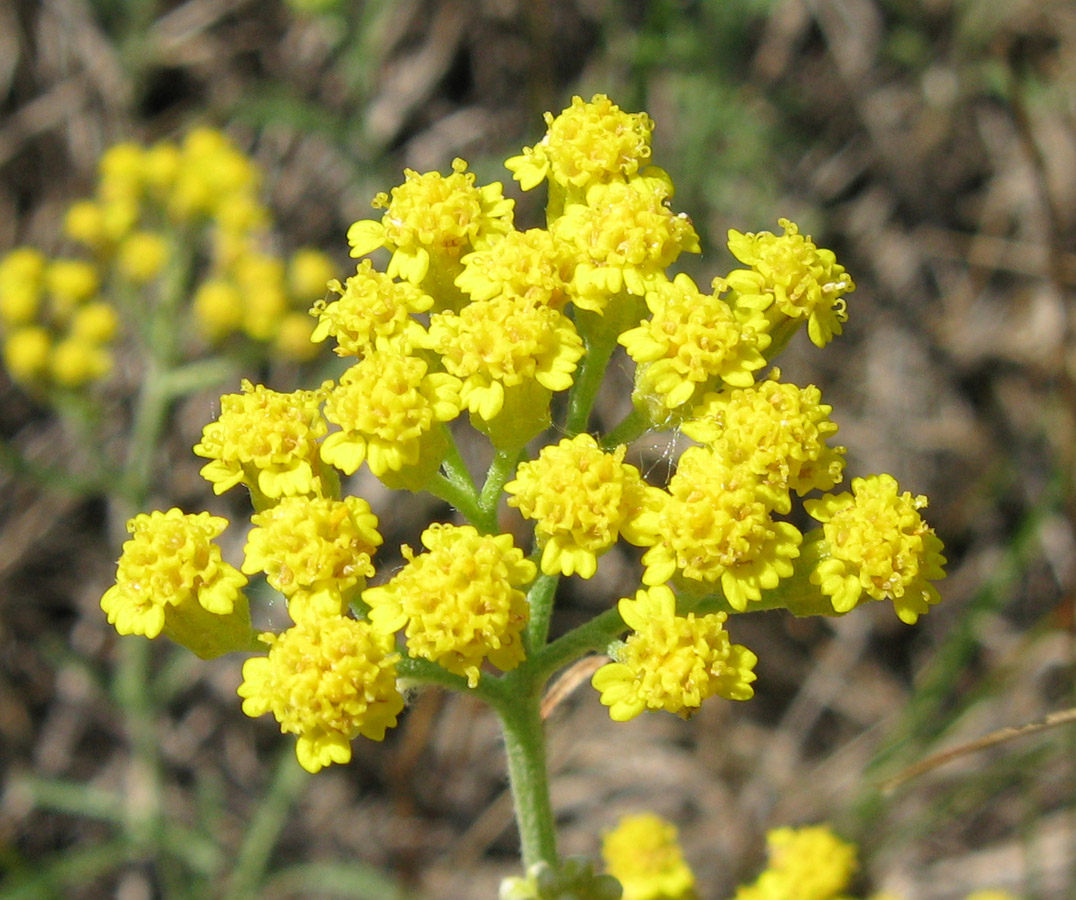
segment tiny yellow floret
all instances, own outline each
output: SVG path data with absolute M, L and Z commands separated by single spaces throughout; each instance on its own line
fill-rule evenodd
M 767 363 L 761 352 L 770 344 L 770 337 L 750 322 L 738 319 L 725 301 L 715 294 L 703 295 L 689 276 L 681 273 L 672 281 L 658 281 L 646 295 L 646 302 L 652 316 L 636 327 L 622 333 L 617 340 L 637 364 L 635 396 L 637 404 L 648 405 L 652 396 L 667 410 L 676 409 L 701 398 L 705 389 L 723 384 L 744 387 L 754 382 L 754 373 Z
M 362 260 L 357 267 L 356 274 L 347 278 L 343 285 L 335 279 L 328 282 L 328 290 L 340 296 L 330 301 L 317 300 L 310 312 L 318 320 L 310 339 L 318 343 L 329 337 L 336 339 L 336 355 L 362 357 L 372 350 L 394 350 L 407 354 L 422 341 L 426 331 L 413 314 L 426 313 L 435 304 L 432 297 L 409 282 L 396 280 L 374 269 L 369 260 Z
M 220 417 L 203 428 L 202 440 L 194 446 L 194 454 L 212 460 L 200 470 L 202 476 L 212 483 L 214 492 L 220 494 L 241 482 L 268 499 L 305 494 L 324 496 L 318 440 L 327 432 L 327 425 L 320 412 L 321 391 L 299 391 L 279 393 L 243 380 L 242 393 L 222 395 Z
M 820 348 L 842 332 L 842 323 L 847 320 L 846 303 L 843 297 L 856 289 L 852 279 L 830 250 L 817 248 L 809 236 L 800 235 L 798 226 L 783 217 L 779 222 L 785 233 L 779 237 L 769 232 L 745 233 L 729 230 L 728 247 L 737 259 L 752 268 L 736 270 L 718 282 L 736 292 L 735 302 L 738 307 L 766 312 L 773 326 L 782 321 L 807 319 L 808 337 Z
M 248 581 L 242 573 L 221 559 L 220 548 L 211 541 L 227 527 L 227 520 L 204 513 L 189 515 L 174 507 L 166 512 L 156 511 L 135 516 L 126 525 L 133 538 L 125 542 L 117 569 L 116 584 L 107 590 L 101 600 L 102 609 L 121 635 L 138 634 L 153 639 L 162 633 L 205 658 L 248 648 L 253 638 L 247 601 L 241 589 Z
M 242 571 L 248 575 L 264 571 L 269 584 L 287 597 L 290 616 L 297 622 L 313 616 L 343 615 L 353 594 L 365 586 L 365 579 L 375 573 L 370 559 L 383 540 L 377 530 L 378 521 L 365 500 L 349 495 L 341 501 L 326 498 L 286 497 L 273 506 L 250 517 L 253 526 L 248 535 Z
M 897 481 L 889 474 L 852 479 L 852 493 L 826 494 L 821 499 L 805 501 L 806 512 L 823 524 L 824 541 L 820 548 L 822 558 L 811 575 L 811 581 L 830 597 L 835 611 L 843 614 L 855 607 L 865 595 L 874 600 L 891 600 L 899 619 L 910 625 L 941 599 L 937 589 L 931 582 L 945 577 L 942 542 L 922 518 L 919 511 L 927 505 L 926 497 L 900 493 Z
M 826 440 L 837 432 L 838 426 L 828 418 L 832 407 L 822 403 L 820 390 L 811 384 L 804 388 L 779 381 L 780 371 L 775 369 L 769 378 L 747 388 L 727 388 L 719 393 L 708 393 L 682 426 L 685 434 L 707 445 L 734 465 L 744 467 L 759 478 L 759 488 L 764 498 L 778 512 L 786 514 L 791 510 L 790 490 L 802 496 L 812 490 L 829 490 L 843 479 L 845 447 L 829 447 Z
M 480 535 L 474 527 L 433 524 L 421 536 L 426 553 L 416 554 L 404 544 L 405 568 L 385 585 L 366 590 L 361 598 L 370 608 L 369 619 L 374 629 L 387 636 L 403 630 L 409 655 L 434 661 L 453 674 L 465 676 L 471 688 L 479 683 L 481 666 L 487 661 L 503 671 L 514 669 L 524 658 L 522 632 L 529 618 L 529 607 L 521 587 L 529 584 L 536 576 L 536 568 L 513 543 L 511 535 Z
M 427 363 L 421 358 L 390 350 L 374 350 L 346 371 L 326 397 L 325 414 L 328 421 L 341 427 L 326 438 L 321 447 L 322 460 L 348 474 L 353 474 L 364 461 L 378 478 L 389 472 L 399 472 L 406 467 L 418 467 L 429 474 L 436 470 L 447 448 L 447 439 L 439 425 L 455 418 L 460 412 L 459 381 L 451 374 L 429 372 Z
M 563 214 L 550 225 L 553 236 L 569 248 L 577 262 L 571 285 L 572 303 L 579 308 L 602 313 L 612 298 L 624 292 L 641 298 L 659 282 L 666 279 L 665 270 L 684 252 L 700 252 L 699 238 L 687 215 L 673 213 L 668 204 L 673 192 L 669 176 L 660 170 L 652 169 L 627 181 L 595 184 L 588 189 L 584 202 L 568 203 Z
M 537 145 L 523 149 L 522 155 L 509 158 L 505 164 L 524 190 L 531 190 L 547 178 L 558 186 L 583 191 L 589 184 L 632 177 L 649 162 L 651 155 L 650 141 L 654 123 L 646 113 L 626 113 L 603 94 L 595 94 L 589 103 L 574 95 L 570 106 L 554 117 L 552 113 L 544 113 L 548 131 Z
M 761 591 L 771 589 L 794 572 L 791 560 L 798 557 L 802 535 L 792 524 L 773 520 L 771 507 L 764 501 L 757 476 L 741 466 L 735 466 L 713 450 L 691 446 L 682 453 L 677 471 L 668 485 L 669 498 L 647 527 L 657 536 L 656 543 L 643 555 L 645 585 L 661 585 L 677 574 L 703 588 L 719 584 L 728 603 L 739 612 L 745 610 L 749 602 L 761 599 Z
M 602 452 L 593 436 L 584 433 L 543 448 L 536 460 L 521 463 L 514 478 L 503 489 L 509 494 L 508 505 L 518 508 L 525 518 L 536 520 L 535 533 L 542 549 L 541 568 L 545 574 L 579 575 L 590 579 L 597 572 L 597 558 L 613 546 L 621 535 L 638 546 L 653 543 L 653 537 L 635 526 L 642 511 L 661 503 L 661 491 L 646 484 L 637 468 L 623 462 L 627 447 L 621 446 L 611 453 Z
M 386 273 L 391 277 L 399 277 L 414 284 L 422 284 L 433 269 L 434 282 L 448 288 L 459 272 L 461 256 L 511 229 L 514 201 L 503 197 L 500 182 L 476 187 L 474 174 L 467 171 L 466 161 L 455 159 L 449 176 L 434 172 L 421 174 L 409 169 L 405 170 L 405 183 L 392 189 L 391 195 L 378 194 L 371 205 L 386 210 L 381 220 L 363 220 L 352 224 L 347 235 L 353 257 L 362 257 L 382 247 L 393 253 Z
M 741 645 L 732 645 L 723 627 L 728 615 L 722 612 L 697 617 L 694 613 L 677 616 L 675 594 L 666 584 L 636 592 L 635 599 L 621 598 L 617 608 L 626 625 L 633 630 L 622 645 L 611 650 L 614 661 L 600 668 L 592 677 L 592 686 L 601 693 L 601 703 L 609 707 L 610 717 L 617 722 L 630 720 L 645 710 L 665 709 L 686 719 L 696 712 L 704 700 L 715 694 L 731 700 L 746 700 L 753 696 L 755 654 Z
M 252 718 L 271 712 L 278 722 L 282 733 L 298 734 L 296 752 L 299 763 L 313 773 L 332 763 L 348 763 L 351 758 L 351 741 L 359 735 L 381 741 L 387 728 L 395 726 L 405 702 L 396 685 L 396 663 L 400 655 L 394 652 L 393 639 L 372 629 L 370 624 L 342 616 L 328 616 L 303 621 L 279 635 L 265 634 L 260 637 L 271 646 L 267 656 L 248 659 L 243 667 L 243 682 L 238 690 L 244 713 Z

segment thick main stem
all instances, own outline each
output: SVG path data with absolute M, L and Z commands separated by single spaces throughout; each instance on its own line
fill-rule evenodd
M 540 713 L 540 692 L 531 685 L 529 690 L 505 690 L 505 701 L 496 705 L 504 735 L 509 779 L 520 837 L 524 870 L 541 861 L 555 867 L 557 861 L 556 836 L 550 795 L 543 724 Z

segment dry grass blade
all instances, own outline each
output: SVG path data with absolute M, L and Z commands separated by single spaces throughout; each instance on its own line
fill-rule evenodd
M 1049 714 L 1040 721 L 1014 727 L 1008 727 L 996 730 L 976 740 L 929 757 L 907 768 L 897 775 L 881 783 L 880 790 L 887 794 L 907 782 L 954 760 L 978 751 L 1021 737 L 1076 721 L 1076 707 Z

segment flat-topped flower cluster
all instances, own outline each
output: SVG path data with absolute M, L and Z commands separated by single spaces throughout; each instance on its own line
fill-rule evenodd
M 688 717 L 710 696 L 749 699 L 756 655 L 731 640 L 725 626 L 732 615 L 782 606 L 800 614 L 842 615 L 866 600 L 888 600 L 909 623 L 940 599 L 932 582 L 943 577 L 941 543 L 920 516 L 926 500 L 901 491 L 890 475 L 855 478 L 850 492 L 832 493 L 844 477 L 844 449 L 831 443 L 837 428 L 817 388 L 784 382 L 773 360 L 800 325 L 818 347 L 840 334 L 853 281 L 836 259 L 785 219 L 780 234 L 730 232 L 728 246 L 741 265 L 704 288 L 669 268 L 700 245 L 690 218 L 672 209 L 673 181 L 650 162 L 652 121 L 599 95 L 547 117 L 546 137 L 505 163 L 525 191 L 548 185 L 547 227 L 520 229 L 500 183 L 481 185 L 460 159 L 449 174 L 406 172 L 403 183 L 373 200 L 380 217 L 356 222 L 347 233 L 356 269 L 313 306 L 313 342 L 329 342 L 351 367 L 315 389 L 281 393 L 250 383 L 221 398 L 221 413 L 194 449 L 217 494 L 244 484 L 255 506 L 242 565 L 234 570 L 207 546 L 221 520 L 171 511 L 134 517 L 116 580 L 101 604 L 121 633 L 164 633 L 208 657 L 229 649 L 256 653 L 243 667 L 243 710 L 253 716 L 273 712 L 282 730 L 297 735 L 299 761 L 310 771 L 348 759 L 355 736 L 381 738 L 405 706 L 399 681 L 477 691 L 533 664 L 543 676 L 594 649 L 612 656 L 592 680 L 614 720 L 661 708 Z M 404 567 L 377 584 L 378 521 L 366 502 L 341 490 L 363 464 L 390 488 L 431 492 L 455 505 L 462 520 L 432 524 L 420 535 L 421 548 L 403 547 Z M 636 596 L 610 600 L 609 613 L 553 645 L 546 640 L 557 578 L 597 578 L 600 558 L 623 540 L 644 550 Z M 632 414 L 605 435 L 587 429 L 605 371 L 618 345 L 636 366 Z M 647 431 L 673 429 L 694 439 L 666 483 L 653 484 L 627 460 L 630 442 Z M 279 633 L 253 635 L 242 587 L 258 572 L 285 597 L 293 626 Z M 455 443 L 468 424 L 489 439 L 493 461 L 484 480 L 475 482 Z M 533 545 L 521 548 L 499 524 L 505 503 L 534 527 Z M 797 498 L 814 492 L 804 507 L 820 524 L 805 535 L 786 518 Z M 217 620 L 228 641 L 209 636 Z

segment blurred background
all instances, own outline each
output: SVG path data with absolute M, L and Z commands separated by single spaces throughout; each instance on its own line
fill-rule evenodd
M 614 724 L 586 684 L 557 707 L 548 726 L 562 852 L 596 854 L 601 834 L 623 813 L 651 809 L 677 822 L 703 898 L 721 899 L 758 872 L 768 827 L 826 821 L 862 848 L 857 897 L 882 889 L 906 900 L 957 900 L 975 888 L 1007 888 L 1029 899 L 1076 897 L 1076 726 L 1071 723 L 973 753 L 882 794 L 879 783 L 933 753 L 1076 706 L 1076 304 L 1076 4 L 1059 0 L 292 0 L 3 0 L 0 4 L 0 254 L 25 244 L 58 253 L 66 207 L 92 191 L 101 152 L 119 140 L 177 140 L 198 124 L 220 128 L 259 165 L 282 250 L 316 246 L 349 272 L 345 231 L 406 168 L 446 171 L 456 155 L 518 199 L 518 223 L 539 224 L 542 198 L 521 195 L 501 163 L 543 134 L 542 113 L 599 91 L 656 120 L 654 161 L 669 172 L 705 246 L 684 268 L 705 284 L 734 265 L 723 244 L 727 229 L 773 230 L 785 215 L 835 253 L 857 281 L 845 334 L 821 351 L 799 336 L 781 360 L 788 379 L 820 385 L 849 451 L 848 477 L 884 471 L 931 500 L 927 516 L 945 542 L 950 563 L 941 605 L 909 629 L 884 604 L 826 622 L 766 613 L 736 618 L 730 632 L 759 655 L 757 699 L 743 705 L 713 700 L 690 723 L 662 714 Z M 132 678 L 131 652 L 106 623 L 98 602 L 114 576 L 127 510 L 79 482 L 80 447 L 66 420 L 0 374 L 0 767 L 0 899 L 491 897 L 518 860 L 496 723 L 478 704 L 433 693 L 421 695 L 383 744 L 356 740 L 353 763 L 304 778 L 293 767 L 293 739 L 238 709 L 239 659 L 204 662 L 154 642 L 145 678 Z M 235 380 L 179 404 L 155 461 L 151 508 L 231 510 L 200 478 L 190 448 Z M 444 510 L 416 496 L 394 502 L 363 481 L 383 521 L 387 548 L 416 539 L 423 520 Z M 569 592 L 560 628 L 609 606 L 632 582 L 613 578 Z M 312 375 L 262 363 L 242 373 L 282 390 L 318 383 Z M 660 442 L 629 458 L 644 468 L 669 464 Z

